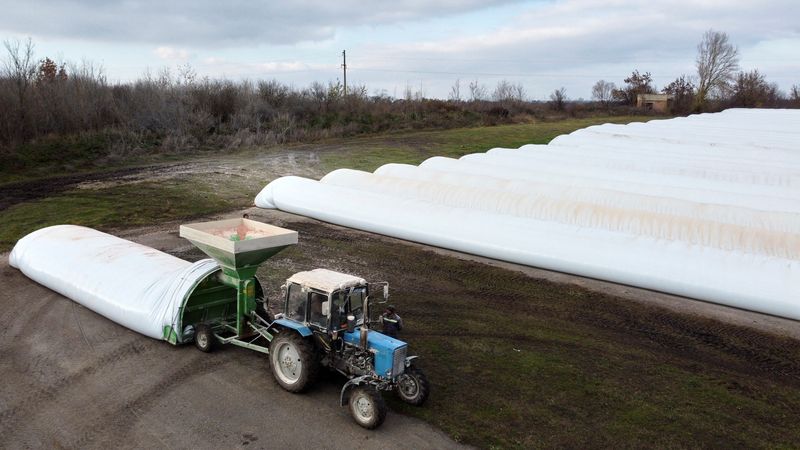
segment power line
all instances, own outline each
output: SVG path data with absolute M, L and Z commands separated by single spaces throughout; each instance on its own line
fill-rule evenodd
M 573 78 L 579 78 L 616 77 L 620 76 L 619 74 L 611 75 L 560 73 L 501 73 L 479 72 L 445 71 L 413 70 L 387 69 L 365 68 L 357 68 L 356 70 L 363 72 L 407 73 L 443 75 L 472 76 L 497 77 L 540 78 L 550 77 Z M 652 76 L 659 77 L 674 76 L 672 75 L 660 75 L 651 73 Z

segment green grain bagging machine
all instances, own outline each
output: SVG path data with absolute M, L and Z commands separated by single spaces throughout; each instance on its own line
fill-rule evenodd
M 268 354 L 268 344 L 272 337 L 267 330 L 268 320 L 258 314 L 256 300 L 263 290 L 254 276 L 259 265 L 285 248 L 298 242 L 298 232 L 243 218 L 232 219 L 181 225 L 180 234 L 218 263 L 222 271 L 214 280 L 207 280 L 207 286 L 200 286 L 185 305 L 182 324 L 194 326 L 196 346 L 204 351 L 209 351 L 215 340 L 225 344 L 229 343 Z M 235 289 L 235 305 L 232 301 L 230 289 Z M 259 338 L 264 338 L 267 342 L 260 342 Z

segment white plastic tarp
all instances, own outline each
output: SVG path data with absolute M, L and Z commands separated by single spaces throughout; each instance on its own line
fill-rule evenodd
M 219 268 L 215 261 L 206 259 L 191 263 L 151 248 L 88 228 L 71 225 L 57 225 L 37 230 L 18 240 L 9 257 L 10 264 L 35 281 L 128 328 L 155 339 L 165 339 L 165 327 L 173 327 L 180 338 L 182 330 L 177 330 L 181 306 L 197 284 Z
M 800 173 L 800 111 L 731 111 L 637 124 L 596 126 L 555 139 L 550 145 L 524 146 L 519 149 L 496 149 L 455 159 L 434 157 L 416 167 L 390 163 L 371 173 L 349 170 L 335 170 L 319 181 L 285 176 L 267 185 L 256 198 L 256 206 L 284 210 L 333 223 L 489 257 L 658 290 L 800 320 Z

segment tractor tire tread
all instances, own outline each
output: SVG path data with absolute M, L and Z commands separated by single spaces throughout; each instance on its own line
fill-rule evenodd
M 351 394 L 348 403 L 351 414 L 358 425 L 366 429 L 372 430 L 378 428 L 385 420 L 388 408 L 380 392 L 375 388 L 371 386 L 357 386 Z M 369 396 L 371 401 L 375 407 L 376 413 L 372 420 L 365 422 L 360 421 L 356 418 L 357 414 L 355 410 L 359 392 L 363 392 L 365 395 Z
M 309 340 L 304 338 L 295 332 L 287 330 L 283 330 L 270 342 L 270 356 L 269 360 L 274 379 L 284 390 L 295 393 L 300 393 L 306 391 L 313 383 L 317 378 L 320 364 L 314 350 L 313 343 Z M 303 369 L 297 382 L 290 384 L 284 383 L 276 373 L 277 368 L 274 365 L 273 356 L 279 344 L 286 340 L 291 341 L 298 351 Z
M 430 394 L 430 384 L 424 372 L 418 368 L 412 365 L 407 369 L 407 373 L 414 377 L 417 381 L 419 393 L 415 398 L 411 399 L 406 398 L 399 394 L 399 386 L 397 390 L 398 397 L 406 403 L 416 406 L 420 406 L 425 403 Z

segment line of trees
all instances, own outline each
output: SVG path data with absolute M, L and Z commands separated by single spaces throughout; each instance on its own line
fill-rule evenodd
M 369 95 L 366 86 L 348 86 L 347 95 L 339 82 L 313 83 L 303 88 L 296 88 L 274 80 L 248 81 L 213 80 L 199 77 L 188 64 L 172 71 L 165 69 L 155 74 L 147 73 L 131 83 L 109 83 L 102 69 L 89 63 L 73 64 L 55 61 L 49 58 L 36 58 L 32 41 L 5 41 L 6 58 L 0 67 L 0 156 L 17 153 L 20 146 L 45 139 L 89 133 L 103 134 L 122 151 L 154 146 L 169 150 L 265 145 L 402 129 L 443 128 L 519 122 L 544 114 L 546 105 L 527 101 L 523 85 L 501 80 L 492 90 L 475 80 L 462 87 L 458 80 L 449 100 L 426 99 L 421 89 L 416 91 L 409 86 L 401 99 L 392 98 L 384 92 Z
M 728 34 L 709 29 L 703 36 L 697 47 L 696 68 L 696 76 L 682 75 L 669 83 L 661 89 L 660 93 L 672 95 L 671 109 L 673 113 L 682 114 L 693 112 L 715 111 L 730 107 L 800 107 L 800 85 L 794 85 L 788 94 L 781 92 L 776 84 L 768 82 L 765 75 L 756 69 L 749 71 L 740 71 L 738 49 L 731 43 Z M 636 106 L 638 94 L 654 94 L 659 93 L 649 72 L 641 73 L 635 69 L 630 76 L 624 79 L 622 87 L 618 87 L 612 82 L 600 80 L 593 87 L 592 98 L 600 104 L 608 108 L 614 104 Z
M 109 83 L 102 69 L 89 63 L 73 64 L 36 57 L 32 41 L 5 41 L 5 57 L 0 68 L 0 170 L 19 160 L 20 146 L 65 136 L 101 135 L 122 154 L 144 148 L 169 151 L 200 148 L 221 148 L 282 143 L 403 129 L 443 128 L 519 122 L 557 117 L 631 113 L 639 94 L 660 92 L 673 95 L 673 113 L 715 110 L 733 106 L 751 107 L 800 106 L 800 86 L 794 86 L 787 96 L 757 70 L 740 72 L 738 51 L 725 33 L 709 30 L 698 45 L 697 76 L 682 75 L 658 91 L 650 73 L 636 70 L 619 85 L 601 79 L 591 89 L 594 102 L 570 101 L 564 88 L 555 89 L 547 102 L 530 101 L 522 84 L 500 80 L 493 89 L 477 80 L 453 83 L 448 100 L 426 99 L 423 91 L 406 87 L 404 98 L 396 99 L 383 92 L 369 95 L 366 86 L 348 86 L 347 96 L 340 82 L 314 83 L 301 89 L 272 80 L 238 82 L 200 78 L 188 64 L 173 71 L 165 69 L 155 74 L 147 73 L 132 83 Z

